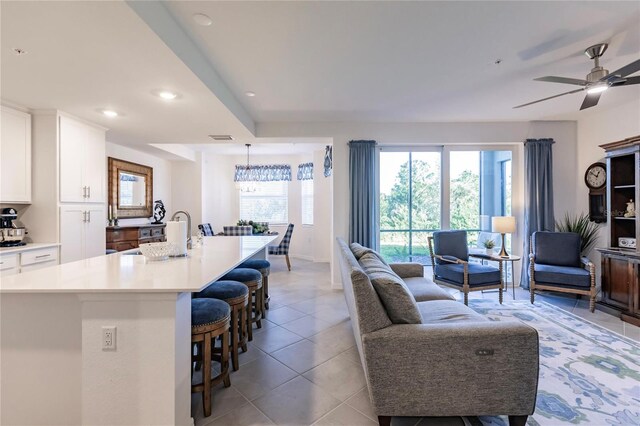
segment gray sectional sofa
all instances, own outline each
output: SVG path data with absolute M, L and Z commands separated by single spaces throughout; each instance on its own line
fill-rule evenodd
M 423 265 L 411 263 L 387 264 L 376 252 L 358 245 L 348 246 L 342 239 L 338 239 L 343 287 L 361 360 L 364 368 L 372 404 L 381 425 L 389 425 L 393 416 L 461 416 L 508 415 L 510 425 L 523 425 L 535 408 L 538 377 L 538 336 L 536 330 L 522 323 L 491 321 L 459 302 L 424 276 Z

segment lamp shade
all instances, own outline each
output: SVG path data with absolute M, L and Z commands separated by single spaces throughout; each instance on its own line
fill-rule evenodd
M 515 217 L 511 216 L 493 216 L 492 219 L 492 231 L 498 233 L 512 233 L 516 231 L 516 222 Z

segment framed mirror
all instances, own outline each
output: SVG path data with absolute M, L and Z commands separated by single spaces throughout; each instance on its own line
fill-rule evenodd
M 150 167 L 114 158 L 108 157 L 108 201 L 114 212 L 118 218 L 146 218 L 152 216 L 153 190 L 153 169 Z

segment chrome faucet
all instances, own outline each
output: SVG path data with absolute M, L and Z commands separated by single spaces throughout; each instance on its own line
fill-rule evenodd
M 180 210 L 175 212 L 172 216 L 170 220 L 173 221 L 180 215 L 178 214 L 184 214 L 187 218 L 188 235 L 187 236 L 187 247 L 188 249 L 192 249 L 192 242 L 191 231 L 192 233 L 191 224 L 191 217 L 189 213 L 185 211 Z

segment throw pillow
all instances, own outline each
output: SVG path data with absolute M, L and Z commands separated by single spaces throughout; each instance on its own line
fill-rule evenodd
M 388 266 L 388 264 L 380 254 L 374 250 L 370 248 L 362 246 L 358 243 L 350 243 L 350 249 L 358 261 L 364 255 L 370 253 L 375 254 L 378 258 L 383 264 Z
M 381 260 L 374 251 L 362 255 L 359 262 L 362 267 L 369 278 L 375 290 L 383 304 L 391 321 L 395 324 L 420 324 L 422 321 L 420 313 L 415 299 L 402 279 L 396 274 L 385 264 Z

